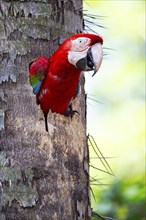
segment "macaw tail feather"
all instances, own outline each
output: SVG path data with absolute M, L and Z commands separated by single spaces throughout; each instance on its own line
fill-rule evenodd
M 45 122 L 45 127 L 47 133 L 48 131 L 48 125 L 47 118 L 47 114 L 44 114 Z

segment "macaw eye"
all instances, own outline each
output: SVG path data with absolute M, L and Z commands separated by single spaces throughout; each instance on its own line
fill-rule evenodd
M 79 43 L 82 43 L 82 40 L 80 38 Z

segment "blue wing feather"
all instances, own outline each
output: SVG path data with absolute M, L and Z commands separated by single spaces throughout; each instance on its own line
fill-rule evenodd
M 38 81 L 37 85 L 34 87 L 33 88 L 33 92 L 36 96 L 37 95 L 41 87 L 42 83 L 42 81 Z

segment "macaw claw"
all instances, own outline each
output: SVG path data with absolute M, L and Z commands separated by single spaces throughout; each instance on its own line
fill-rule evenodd
M 75 115 L 74 114 L 78 113 L 76 114 L 80 115 L 80 114 L 77 110 L 73 110 L 72 108 L 72 104 L 71 103 L 65 112 L 64 115 L 68 117 L 72 117 L 71 118 Z

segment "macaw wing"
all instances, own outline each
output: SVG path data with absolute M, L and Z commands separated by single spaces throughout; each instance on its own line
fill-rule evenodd
M 33 61 L 29 64 L 29 79 L 30 83 L 33 88 L 33 92 L 36 96 L 37 95 L 41 87 L 43 80 L 48 72 L 49 66 L 49 59 L 47 57 L 43 56 L 42 56 L 40 57 L 39 57 Z

